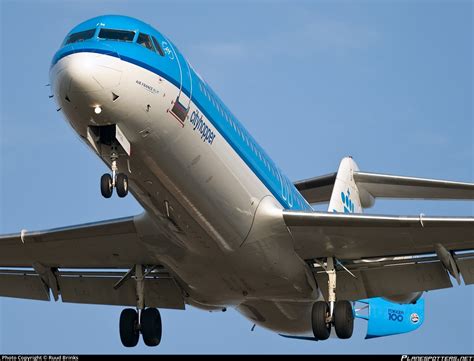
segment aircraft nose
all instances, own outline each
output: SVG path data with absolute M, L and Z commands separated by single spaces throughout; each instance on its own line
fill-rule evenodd
M 78 125 L 83 120 L 95 124 L 111 122 L 109 110 L 116 105 L 115 100 L 122 94 L 120 90 L 123 72 L 123 65 L 117 54 L 109 53 L 105 54 L 93 52 L 78 52 L 63 57 L 51 68 L 50 77 L 54 97 L 59 107 L 72 119 L 77 119 Z
M 67 86 L 70 93 L 81 92 L 91 92 L 110 89 L 119 85 L 121 80 L 122 72 L 118 67 L 116 62 L 113 62 L 114 58 L 106 55 L 93 53 L 76 53 L 65 58 L 64 64 L 59 81 Z

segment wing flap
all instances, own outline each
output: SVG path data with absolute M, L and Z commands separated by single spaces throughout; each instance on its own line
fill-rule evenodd
M 137 303 L 135 286 L 134 282 L 127 282 L 117 289 L 113 287 L 120 278 L 118 277 L 76 277 L 60 276 L 59 281 L 62 301 L 70 303 L 99 304 L 129 306 L 135 307 Z M 172 309 L 185 309 L 183 298 L 180 290 L 172 278 L 154 278 L 145 280 L 145 298 L 147 307 L 165 308 Z
M 26 299 L 48 301 L 50 300 L 49 289 L 45 287 L 38 275 L 33 275 L 23 274 L 15 272 L 7 274 L 4 273 L 0 274 L 0 296 L 7 297 L 22 298 Z
M 474 284 L 474 255 L 473 255 L 469 258 L 461 258 L 455 257 L 456 259 L 456 263 L 460 271 L 464 281 L 465 285 Z
M 135 307 L 137 303 L 136 296 L 136 286 L 133 280 L 126 281 L 119 287 L 114 287 L 124 274 L 119 271 L 73 271 L 63 270 L 54 272 L 58 286 L 58 293 L 61 297 L 62 302 L 71 303 L 117 305 Z M 0 272 L 0 296 L 17 298 L 50 301 L 50 289 L 42 280 L 33 268 L 21 270 L 3 269 Z M 174 280 L 164 270 L 153 273 L 145 278 L 145 301 L 147 307 L 175 309 L 184 309 L 185 305 L 181 290 Z
M 373 267 L 357 270 L 351 269 L 354 277 L 344 270 L 337 271 L 337 290 L 338 298 L 353 301 L 367 298 L 395 296 L 421 291 L 426 291 L 453 287 L 450 278 L 440 261 L 426 263 L 409 263 L 378 267 Z M 316 272 L 315 276 L 319 285 L 326 285 L 328 281 L 328 275 L 324 272 Z M 327 298 L 327 287 L 320 287 L 326 300 Z
M 450 218 L 421 216 L 417 217 L 376 216 L 372 215 L 311 212 L 283 211 L 284 220 L 293 238 L 295 250 L 304 260 L 326 257 L 334 257 L 346 260 L 374 257 L 380 257 L 434 253 L 436 243 L 442 244 L 449 251 L 469 250 L 474 249 L 474 217 L 456 217 Z

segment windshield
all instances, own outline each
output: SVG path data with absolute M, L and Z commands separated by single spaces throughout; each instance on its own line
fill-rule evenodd
M 149 36 L 149 35 L 141 33 L 140 33 L 137 39 L 137 43 L 153 51 L 155 51 L 154 46 L 153 48 L 152 42 Z
M 154 45 L 155 45 L 155 47 L 161 56 L 164 56 L 165 55 L 159 43 L 155 37 L 152 37 Z
M 102 28 L 99 33 L 98 37 L 102 39 L 132 42 L 134 38 L 135 34 L 133 31 L 116 30 L 112 29 L 108 29 Z
M 93 37 L 95 33 L 95 29 L 89 29 L 91 30 L 87 30 L 79 32 L 69 35 L 69 36 L 66 41 L 65 45 L 77 42 L 82 41 L 89 39 Z

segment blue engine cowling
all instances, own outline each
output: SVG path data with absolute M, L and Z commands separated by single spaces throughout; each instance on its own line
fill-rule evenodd
M 368 320 L 368 328 L 366 338 L 367 339 L 405 333 L 413 331 L 419 328 L 422 324 L 424 320 L 424 299 L 420 298 L 414 303 L 404 304 L 394 303 L 382 298 L 373 298 L 358 301 L 366 306 L 355 310 L 355 317 Z M 367 315 L 361 313 L 368 308 Z

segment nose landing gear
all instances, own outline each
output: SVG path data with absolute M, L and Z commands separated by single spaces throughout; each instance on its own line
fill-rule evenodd
M 117 195 L 122 198 L 126 196 L 128 193 L 128 176 L 122 173 L 118 173 L 116 177 L 116 185 Z
M 117 194 L 120 198 L 125 197 L 128 193 L 128 178 L 126 174 L 122 173 L 117 173 L 118 169 L 117 165 L 118 155 L 116 146 L 112 146 L 111 156 L 110 157 L 111 161 L 112 175 L 105 173 L 107 174 L 102 175 L 100 183 L 101 193 L 104 198 L 110 198 L 113 193 L 113 189 L 116 188 Z
M 110 174 L 103 174 L 100 181 L 101 193 L 104 198 L 110 198 L 112 195 L 114 186 L 113 185 L 113 180 Z

